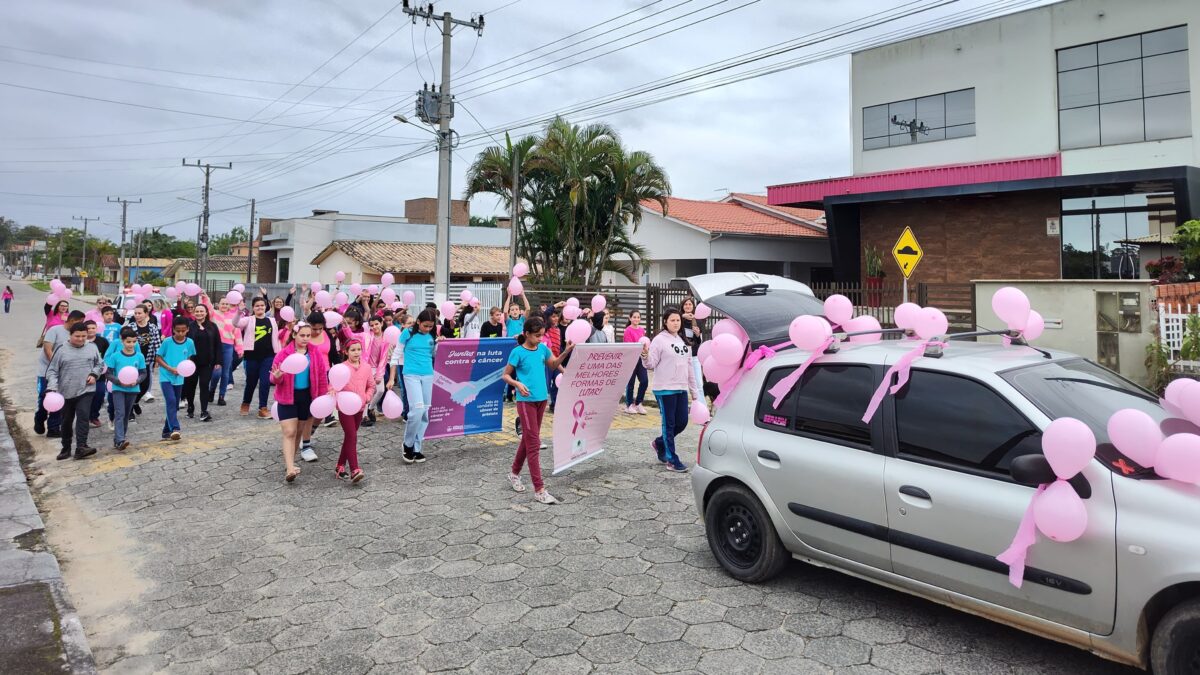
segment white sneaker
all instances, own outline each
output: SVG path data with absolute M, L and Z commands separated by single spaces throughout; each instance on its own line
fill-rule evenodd
M 524 492 L 526 488 L 525 487 L 520 476 L 515 474 L 508 474 L 508 479 L 512 488 L 516 492 Z
M 318 456 L 317 455 L 311 446 L 302 448 L 300 455 L 303 461 L 310 462 L 314 462 L 318 460 Z
M 554 504 L 559 503 L 559 500 L 552 495 L 547 490 L 543 489 L 534 493 L 535 500 L 544 504 Z
M 633 405 L 629 405 L 625 407 L 624 412 L 627 414 L 636 414 L 636 410 L 634 406 Z
M 115 426 L 113 421 L 109 421 L 111 422 L 108 422 L 108 430 L 113 431 L 115 430 Z
M 548 447 L 546 443 L 542 442 L 540 445 L 540 449 L 547 449 L 547 447 Z
M 640 404 L 636 406 L 636 413 L 642 415 L 646 415 L 647 413 L 643 405 Z
M 142 398 L 142 401 L 148 402 L 154 400 L 155 397 L 154 397 L 153 393 L 148 391 Z

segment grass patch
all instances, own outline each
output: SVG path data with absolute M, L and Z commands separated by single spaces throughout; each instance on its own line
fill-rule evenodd
M 30 283 L 30 286 L 40 291 L 45 292 L 50 292 L 49 282 L 41 281 L 35 281 Z

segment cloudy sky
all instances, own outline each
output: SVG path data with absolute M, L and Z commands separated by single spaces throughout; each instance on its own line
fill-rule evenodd
M 258 198 L 260 216 L 300 216 L 315 208 L 401 216 L 404 198 L 436 195 L 436 154 L 428 131 L 392 121 L 395 111 L 412 116 L 414 90 L 440 77 L 440 33 L 421 21 L 414 25 L 394 0 L 254 0 L 44 0 L 9 4 L 0 29 L 0 212 L 22 224 L 71 225 L 71 216 L 101 216 L 100 236 L 118 239 L 119 206 L 104 202 L 107 194 L 145 200 L 130 208 L 130 226 L 161 226 L 180 237 L 192 236 L 200 191 L 202 171 L 180 166 L 182 157 L 234 164 L 213 177 L 214 232 L 248 222 L 244 199 Z M 460 145 L 454 156 L 454 195 L 461 194 L 465 165 L 494 136 L 529 133 L 552 114 L 565 111 L 573 122 L 602 119 L 617 128 L 628 148 L 650 151 L 667 170 L 677 196 L 718 199 L 725 190 L 763 192 L 768 184 L 846 174 L 850 165 L 847 52 L 932 23 L 940 25 L 1047 2 L 1045 0 L 445 0 L 434 7 L 463 18 L 484 11 L 487 25 L 481 38 L 466 28 L 455 33 L 453 67 Z M 497 200 L 483 196 L 471 206 L 477 216 L 495 213 Z M 734 66 L 711 74 L 704 67 L 722 62 Z M 768 47 L 793 49 L 770 56 Z M 743 64 L 745 55 L 766 57 Z

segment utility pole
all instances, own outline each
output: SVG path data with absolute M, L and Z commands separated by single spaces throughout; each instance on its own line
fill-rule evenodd
M 256 199 L 251 199 L 251 207 L 249 228 L 248 235 L 247 275 L 246 282 L 248 286 L 252 283 L 252 276 L 254 252 L 253 246 L 256 212 Z
M 54 276 L 56 278 L 61 277 L 63 247 L 63 236 L 64 232 L 62 227 L 58 227 L 58 261 Z
M 436 248 L 434 278 L 434 298 L 437 303 L 445 302 L 449 296 L 450 269 L 451 173 L 452 132 L 450 122 L 453 115 L 451 91 L 451 36 L 453 25 L 459 25 L 472 28 L 481 36 L 484 26 L 483 14 L 474 17 L 468 21 L 453 18 L 449 12 L 438 15 L 434 14 L 432 2 L 416 9 L 409 6 L 408 0 L 404 0 L 403 12 L 413 17 L 413 23 L 419 18 L 425 19 L 427 26 L 436 21 L 441 23 L 442 42 L 442 72 L 441 85 L 437 93 L 437 113 L 439 148 L 438 192 L 439 212 L 436 227 Z M 418 108 L 423 100 L 418 92 Z
M 73 220 L 81 221 L 84 223 L 83 228 L 83 236 L 81 260 L 80 266 L 81 270 L 86 270 L 87 239 L 87 230 L 89 221 L 99 221 L 98 217 L 91 218 L 85 217 L 73 216 Z
M 119 286 L 118 293 L 123 290 L 127 282 L 126 275 L 126 269 L 125 248 L 127 225 L 127 208 L 130 203 L 140 204 L 143 200 L 139 197 L 136 201 L 110 196 L 106 200 L 111 203 L 121 203 L 122 207 L 121 228 L 121 236 L 119 254 L 118 260 L 119 272 L 118 282 Z
M 210 209 L 209 205 L 210 177 L 213 170 L 219 169 L 232 170 L 232 162 L 225 166 L 213 165 L 208 163 L 202 164 L 197 160 L 193 163 L 189 164 L 187 160 L 183 157 L 182 166 L 189 166 L 203 169 L 205 176 L 203 199 L 202 224 L 198 254 L 197 275 L 197 282 L 202 288 L 206 288 L 208 249 L 208 234 Z
M 136 234 L 136 262 L 134 268 L 138 273 L 137 277 L 140 276 L 141 254 L 141 249 L 144 230 L 139 229 Z

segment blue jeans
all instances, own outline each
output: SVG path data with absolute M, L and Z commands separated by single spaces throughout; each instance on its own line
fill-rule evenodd
M 220 363 L 214 364 L 212 375 L 208 384 L 210 395 L 210 400 L 218 398 L 223 399 L 230 384 L 233 373 L 234 345 L 221 343 Z M 219 382 L 219 392 L 217 390 Z M 219 396 L 213 394 L 219 393 Z
M 47 428 L 51 430 L 57 430 L 61 428 L 61 411 L 49 412 L 44 409 L 44 399 L 46 391 L 47 382 L 47 378 L 40 375 L 37 379 L 37 390 L 38 394 L 37 403 L 37 408 L 35 414 L 35 423 L 41 422 L 46 424 Z
M 689 409 L 688 392 L 653 392 L 659 406 L 662 420 L 660 437 L 655 439 L 654 444 L 656 449 L 661 449 L 667 462 L 679 461 L 674 440 L 687 427 Z
M 266 358 L 260 359 L 247 357 L 244 362 L 247 377 L 242 404 L 250 405 L 257 385 L 258 391 L 259 408 L 267 408 L 270 389 L 270 372 L 273 358 Z
M 626 406 L 641 405 L 645 399 L 645 395 L 648 385 L 648 373 L 646 368 L 639 358 L 636 362 L 636 367 L 627 384 L 625 399 Z M 638 389 L 635 399 L 634 390 L 635 380 L 638 384 Z
M 110 405 L 115 412 L 114 419 L 114 446 L 119 446 L 126 438 L 128 420 L 131 414 L 134 403 L 138 395 L 138 392 L 126 392 L 114 389 L 110 396 Z
M 164 437 L 169 436 L 172 432 L 181 430 L 178 418 L 178 405 L 181 397 L 182 389 L 182 385 L 176 385 L 162 380 L 161 385 L 166 416 L 164 423 L 163 432 Z
M 408 418 L 404 435 L 404 446 L 414 448 L 414 452 L 420 452 L 425 432 L 429 424 L 429 406 L 431 401 L 434 375 L 404 375 L 404 382 L 405 390 L 412 414 Z
M 98 421 L 101 410 L 104 404 L 107 392 L 107 384 L 102 377 L 97 383 L 93 397 L 90 412 L 89 421 Z

